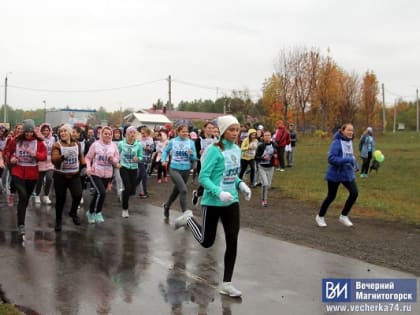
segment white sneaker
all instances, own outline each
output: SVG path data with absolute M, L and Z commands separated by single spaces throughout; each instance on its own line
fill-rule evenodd
M 320 217 L 318 214 L 315 219 L 315 220 L 319 227 L 327 227 L 327 225 L 325 221 L 325 218 L 324 217 Z
M 42 202 L 45 204 L 49 205 L 53 203 L 52 202 L 49 198 L 49 196 L 43 196 L 42 198 Z
M 83 205 L 84 202 L 83 197 L 82 197 L 80 201 L 80 205 Z
M 129 217 L 129 213 L 128 210 L 122 210 L 122 217 L 124 218 L 128 218 Z
M 222 286 L 219 292 L 221 294 L 226 295 L 232 297 L 240 297 L 242 296 L 242 292 L 237 289 L 233 286 L 231 282 L 223 282 Z
M 176 230 L 183 226 L 184 226 L 187 224 L 188 220 L 189 219 L 193 217 L 193 214 L 191 210 L 186 210 L 182 215 L 175 219 L 174 227 L 175 229 Z
M 339 220 L 342 224 L 348 227 L 354 226 L 353 225 L 353 224 L 350 220 L 348 216 L 340 215 Z
M 40 204 L 41 202 L 40 196 L 39 195 L 35 195 L 34 198 L 34 200 L 36 204 Z

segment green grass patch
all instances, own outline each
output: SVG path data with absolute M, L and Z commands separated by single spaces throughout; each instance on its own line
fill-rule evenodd
M 22 315 L 23 313 L 21 312 L 12 305 L 10 304 L 0 304 L 0 315 Z
M 381 150 L 385 157 L 385 161 L 381 165 L 378 173 L 372 172 L 367 179 L 359 179 L 359 173 L 356 174 L 356 179 L 359 189 L 359 197 L 352 211 L 354 215 L 378 218 L 393 221 L 403 221 L 409 223 L 420 223 L 420 133 L 410 132 L 399 132 L 376 136 L 376 149 Z M 313 202 L 320 205 L 327 192 L 327 186 L 324 178 L 327 167 L 327 156 L 331 140 L 308 136 L 300 136 L 295 153 L 295 166 L 283 173 L 276 172 L 273 182 L 275 186 L 280 188 L 280 194 L 303 201 Z M 347 190 L 341 185 L 337 197 L 330 209 L 340 211 L 347 197 Z M 358 139 L 354 139 L 354 147 L 358 157 Z

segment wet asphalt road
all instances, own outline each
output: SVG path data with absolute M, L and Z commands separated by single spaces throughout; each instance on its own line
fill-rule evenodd
M 108 194 L 104 211 L 105 223 L 88 226 L 83 205 L 80 211 L 82 226 L 75 226 L 69 217 L 65 216 L 62 233 L 54 233 L 55 207 L 31 205 L 27 212 L 25 241 L 21 242 L 17 236 L 15 208 L 7 207 L 4 196 L 0 196 L 0 283 L 9 299 L 15 303 L 29 307 L 41 314 L 238 314 L 326 314 L 325 307 L 321 300 L 321 278 L 333 277 L 342 278 L 416 278 L 412 275 L 376 266 L 359 261 L 272 239 L 250 230 L 241 230 L 236 267 L 233 282 L 244 294 L 241 300 L 219 296 L 218 290 L 223 272 L 224 239 L 221 227 L 215 245 L 210 249 L 204 249 L 195 241 L 189 231 L 183 229 L 173 231 L 172 221 L 180 212 L 172 211 L 170 222 L 164 222 L 161 208 L 149 205 L 146 200 L 136 199 L 127 219 L 121 218 L 121 210 L 114 194 Z M 420 314 L 420 307 L 416 304 L 412 314 Z M 85 201 L 90 197 L 85 192 Z

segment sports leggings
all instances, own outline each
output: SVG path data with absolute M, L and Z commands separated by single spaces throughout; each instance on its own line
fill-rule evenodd
M 347 216 L 356 200 L 358 196 L 358 189 L 355 180 L 351 181 L 337 182 L 328 181 L 328 193 L 320 208 L 319 215 L 321 217 L 325 216 L 329 206 L 334 200 L 336 197 L 337 191 L 340 183 L 344 185 L 349 192 L 348 198 L 345 203 L 345 204 L 341 213 L 342 215 Z
M 204 247 L 208 248 L 212 246 L 215 240 L 219 218 L 220 218 L 225 232 L 226 248 L 224 259 L 224 271 L 223 282 L 230 282 L 232 278 L 237 252 L 237 245 L 240 222 L 240 214 L 239 203 L 236 202 L 228 206 L 221 207 L 217 206 L 202 206 L 202 223 L 201 227 L 192 217 L 188 220 L 187 224 L 196 240 Z

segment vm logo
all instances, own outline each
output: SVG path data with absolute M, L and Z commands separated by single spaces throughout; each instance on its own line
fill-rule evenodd
M 351 302 L 351 283 L 350 279 L 322 279 L 322 302 Z

